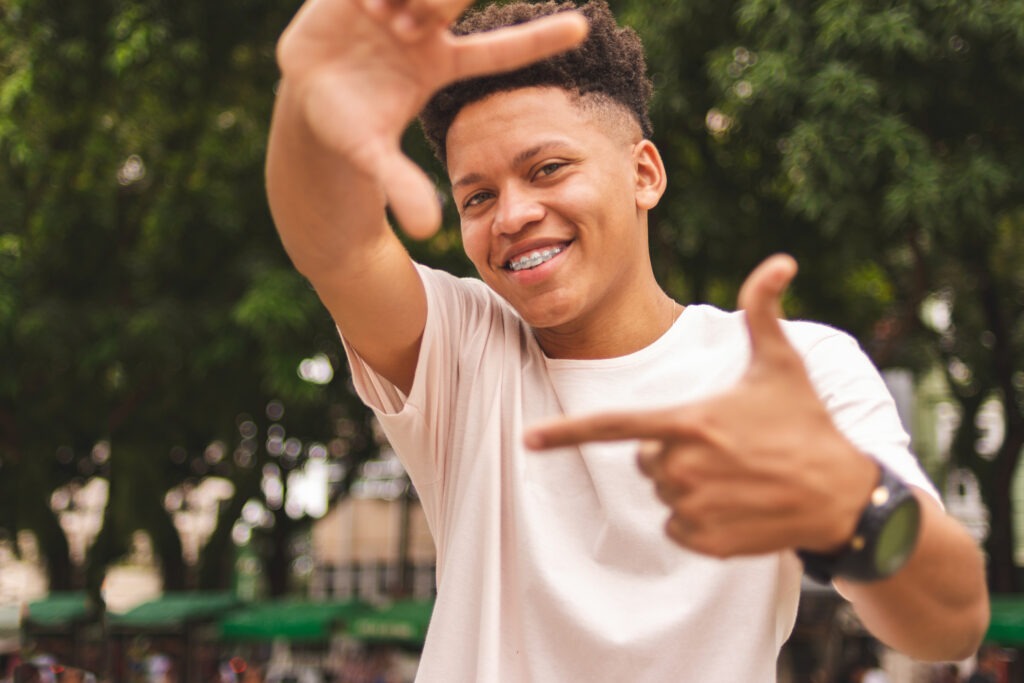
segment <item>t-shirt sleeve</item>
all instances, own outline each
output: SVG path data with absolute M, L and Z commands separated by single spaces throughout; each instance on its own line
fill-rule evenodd
M 361 400 L 374 411 L 391 443 L 419 490 L 443 478 L 456 396 L 459 346 L 458 342 L 474 308 L 484 305 L 474 283 L 458 279 L 444 272 L 417 265 L 427 298 L 427 315 L 412 385 L 408 395 L 374 371 L 342 337 L 351 370 L 354 387 Z
M 834 331 L 815 342 L 804 352 L 804 360 L 812 381 L 837 426 L 857 448 L 884 464 L 907 483 L 925 491 L 941 503 L 939 495 L 910 449 L 910 439 L 900 420 L 895 403 L 879 372 L 854 339 L 845 333 Z

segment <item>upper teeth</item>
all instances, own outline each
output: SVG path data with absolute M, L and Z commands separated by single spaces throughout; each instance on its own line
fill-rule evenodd
M 508 266 L 509 270 L 518 271 L 536 267 L 552 258 L 563 251 L 565 247 L 553 247 L 532 252 L 516 258 L 509 261 Z

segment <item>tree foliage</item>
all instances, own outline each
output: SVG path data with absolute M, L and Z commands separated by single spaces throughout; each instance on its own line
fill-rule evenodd
M 277 592 L 285 588 L 288 531 L 306 522 L 285 510 L 287 475 L 324 452 L 349 472 L 376 448 L 369 417 L 351 396 L 335 331 L 311 289 L 287 264 L 265 206 L 262 167 L 276 75 L 274 43 L 299 3 L 103 0 L 70 6 L 50 0 L 0 1 L 0 390 L 0 529 L 31 529 L 39 536 L 55 588 L 83 580 L 74 573 L 51 497 L 98 475 L 111 483 L 106 523 L 84 569 L 95 590 L 107 564 L 125 551 L 132 530 L 147 529 L 161 558 L 167 586 L 226 584 L 231 529 L 248 501 L 258 500 L 273 520 L 256 538 Z M 1014 588 L 1009 488 L 1024 440 L 1022 344 L 1024 188 L 1021 113 L 1024 109 L 1024 3 L 1020 0 L 819 0 L 616 0 L 612 7 L 644 37 L 658 94 L 653 111 L 657 141 L 670 171 L 670 188 L 652 221 L 653 252 L 660 278 L 677 298 L 732 306 L 742 278 L 766 254 L 783 249 L 796 255 L 802 270 L 788 301 L 789 313 L 831 322 L 854 332 L 879 364 L 943 368 L 962 416 L 952 458 L 978 472 L 994 519 L 989 548 L 996 588 Z M 235 486 L 195 576 L 188 576 L 166 497 L 215 475 L 229 478 Z M 409 245 L 417 258 L 465 274 L 455 215 L 449 210 L 444 231 L 431 242 Z M 1003 406 L 1007 427 L 1002 446 L 988 458 L 977 455 L 975 415 L 992 396 Z M 305 383 L 295 372 L 301 361 L 322 354 L 337 372 L 328 384 Z M 406 148 L 446 183 L 414 129 Z M 946 321 L 921 317 L 922 309 L 947 311 Z
M 1024 441 L 1024 265 L 1021 236 L 1024 225 L 1024 129 L 1018 124 L 1024 105 L 1024 3 L 938 0 L 845 1 L 741 0 L 734 2 L 635 3 L 625 0 L 619 4 L 644 35 L 661 93 L 657 102 L 657 136 L 675 178 L 657 219 L 658 254 L 668 279 L 680 294 L 729 305 L 745 270 L 764 255 L 781 249 L 795 254 L 802 266 L 788 309 L 798 315 L 824 320 L 853 331 L 881 366 L 901 365 L 921 370 L 937 365 L 947 371 L 951 395 L 962 415 L 951 457 L 978 474 L 994 520 L 988 544 L 994 588 L 1014 589 L 1010 491 Z M 975 417 L 984 401 L 993 397 L 1001 403 L 1007 427 L 1003 444 L 993 456 L 978 455 Z M 922 317 L 922 309 L 937 303 L 949 313 L 949 324 L 936 325 Z
M 0 383 L 1 528 L 34 530 L 42 541 L 53 588 L 88 581 L 97 591 L 106 565 L 124 553 L 133 530 L 148 530 L 161 560 L 166 588 L 178 588 L 197 580 L 186 575 L 178 534 L 163 502 L 175 487 L 193 488 L 210 475 L 232 479 L 236 495 L 226 504 L 210 547 L 216 551 L 199 575 L 206 586 L 227 584 L 231 565 L 226 540 L 243 504 L 250 498 L 264 501 L 267 477 L 286 486 L 289 472 L 304 465 L 311 444 L 322 443 L 331 459 L 341 462 L 374 447 L 365 413 L 352 399 L 342 371 L 326 386 L 303 381 L 296 372 L 302 360 L 321 354 L 340 370 L 344 361 L 332 325 L 309 286 L 289 265 L 275 235 L 264 198 L 262 164 L 277 72 L 273 58 L 274 40 L 298 4 L 248 0 L 230 3 L 105 0 L 71 7 L 55 2 L 7 2 L 0 12 L 0 226 L 0 351 L 6 360 Z M 110 496 L 103 527 L 82 577 L 73 573 L 50 500 L 53 490 L 79 486 L 94 475 L 110 479 Z M 281 543 L 266 552 L 274 591 L 284 591 Z M 289 524 L 282 498 L 272 505 L 277 530 Z

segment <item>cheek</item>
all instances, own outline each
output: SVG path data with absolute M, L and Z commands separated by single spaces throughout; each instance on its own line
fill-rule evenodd
M 476 225 L 463 221 L 461 228 L 461 236 L 464 250 L 470 260 L 478 269 L 487 264 L 489 246 L 489 242 L 487 238 L 487 231 Z
M 565 212 L 594 219 L 601 217 L 620 217 L 624 207 L 634 207 L 632 194 L 624 188 L 624 184 L 618 178 L 602 175 L 581 182 L 573 183 L 566 186 L 561 194 L 559 202 Z

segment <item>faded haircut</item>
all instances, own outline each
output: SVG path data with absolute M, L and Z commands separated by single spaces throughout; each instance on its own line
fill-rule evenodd
M 451 124 L 462 108 L 496 93 L 528 87 L 556 87 L 582 98 L 594 95 L 597 102 L 614 102 L 632 114 L 646 139 L 653 134 L 648 108 L 654 88 L 646 72 L 646 63 L 641 39 L 632 28 L 619 26 L 605 0 L 591 0 L 578 8 L 589 22 L 589 35 L 579 47 L 513 71 L 467 79 L 453 83 L 437 92 L 424 108 L 419 117 L 422 129 L 435 154 L 443 165 L 447 165 L 446 137 Z M 473 34 L 524 23 L 537 18 L 577 8 L 575 3 L 550 1 L 538 3 L 520 1 L 509 4 L 493 4 L 468 13 L 451 28 L 455 35 Z

